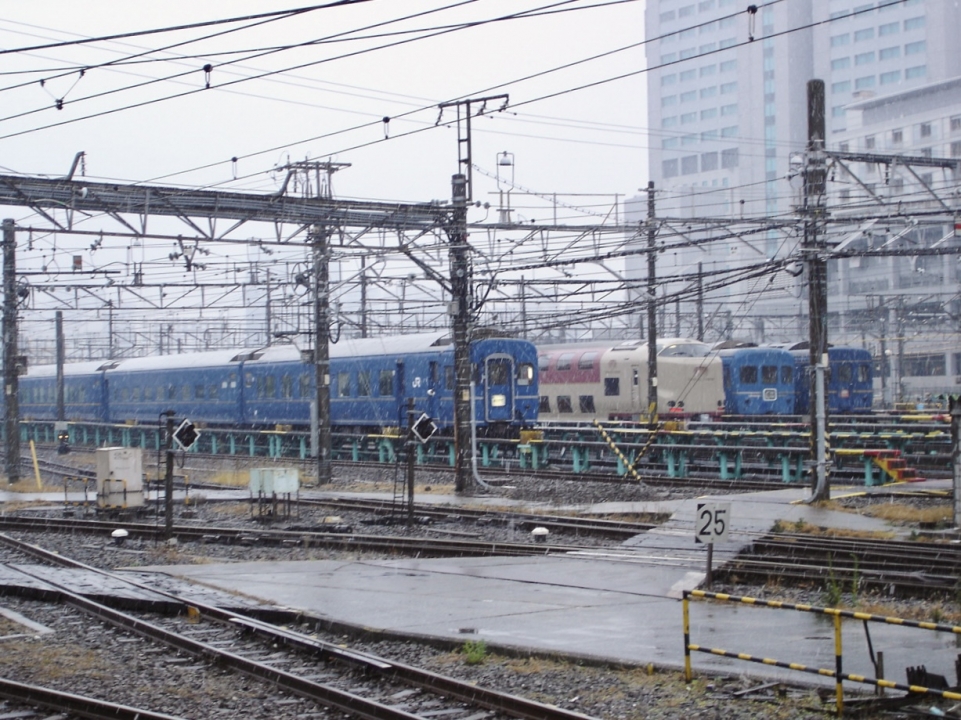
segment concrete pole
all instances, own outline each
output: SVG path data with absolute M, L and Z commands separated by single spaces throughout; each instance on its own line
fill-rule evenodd
M 332 438 L 330 408 L 330 393 L 329 316 L 329 267 L 328 236 L 327 227 L 316 225 L 311 228 L 310 239 L 313 257 L 314 299 L 314 350 L 317 420 L 317 469 L 316 480 L 318 485 L 330 484 L 332 477 Z
M 649 420 L 653 425 L 657 412 L 658 399 L 657 384 L 657 354 L 656 345 L 657 335 L 656 302 L 656 231 L 654 223 L 655 215 L 655 198 L 654 181 L 649 181 L 647 189 L 648 196 L 647 217 L 648 229 L 647 246 L 648 250 L 647 265 L 648 274 L 647 283 L 647 322 L 648 336 L 647 340 L 648 352 L 648 409 Z
M 819 395 L 824 393 L 824 380 L 818 381 L 818 368 L 826 369 L 828 353 L 827 324 L 827 288 L 825 244 L 819 233 L 819 228 L 824 219 L 824 207 L 826 178 L 825 155 L 825 89 L 823 80 L 810 80 L 807 85 L 808 131 L 808 154 L 804 178 L 804 198 L 805 228 L 803 248 L 807 274 L 809 298 L 809 350 L 811 414 L 810 420 L 812 453 L 815 459 L 815 472 L 812 476 L 813 501 L 829 500 L 830 490 L 826 473 L 826 463 L 821 460 L 825 452 L 828 406 Z
M 951 396 L 949 400 L 949 411 L 951 419 L 952 459 L 953 494 L 953 526 L 957 528 L 961 527 L 961 397 Z
M 7 482 L 12 485 L 20 481 L 19 378 L 18 343 L 18 304 L 16 274 L 16 250 L 15 223 L 13 219 L 4 219 L 2 223 L 3 267 L 3 282 L 4 292 L 2 325 L 3 343 L 3 362 L 5 401 L 6 468 Z
M 470 318 L 471 280 L 469 249 L 467 239 L 467 178 L 462 174 L 455 174 L 452 178 L 452 199 L 453 211 L 449 236 L 449 255 L 452 295 L 452 318 L 455 376 L 454 412 L 455 416 L 455 491 L 459 493 L 469 493 L 473 491 L 473 479 L 471 473 L 471 420 L 474 409 L 470 402 L 471 372 L 470 344 L 471 336 Z

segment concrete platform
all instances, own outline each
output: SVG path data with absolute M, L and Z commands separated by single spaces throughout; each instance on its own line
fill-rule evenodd
M 695 587 L 703 579 L 705 550 L 693 543 L 695 500 L 662 506 L 657 503 L 608 503 L 578 510 L 605 513 L 675 511 L 668 523 L 619 547 L 556 557 L 431 559 L 214 564 L 147 569 L 229 592 L 241 592 L 264 601 L 357 626 L 456 640 L 478 640 L 530 651 L 556 651 L 626 662 L 678 667 L 684 662 L 680 590 Z M 692 603 L 691 641 L 701 645 L 819 667 L 834 668 L 833 625 L 827 617 L 783 610 L 700 602 Z M 732 506 L 732 542 L 715 548 L 716 565 L 768 530 L 777 521 L 870 531 L 892 531 L 886 523 L 866 516 L 813 508 L 800 502 L 808 490 L 791 486 L 781 491 L 728 496 Z M 874 651 L 884 651 L 888 678 L 904 682 L 904 667 L 923 664 L 954 682 L 954 659 L 961 646 L 956 636 L 872 623 L 870 630 Z M 721 672 L 811 682 L 816 676 L 696 653 L 693 666 L 702 673 Z M 844 621 L 844 671 L 874 677 L 862 622 Z M 950 488 L 950 483 L 912 483 L 909 491 Z M 469 500 L 434 496 L 432 500 L 457 505 Z M 504 500 L 490 499 L 503 508 Z M 835 498 L 845 492 L 836 487 Z

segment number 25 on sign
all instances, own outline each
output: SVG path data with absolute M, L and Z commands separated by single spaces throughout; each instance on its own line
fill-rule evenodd
M 730 521 L 730 503 L 698 503 L 696 515 L 695 540 L 698 543 L 707 543 L 724 542 L 728 540 L 728 536 Z

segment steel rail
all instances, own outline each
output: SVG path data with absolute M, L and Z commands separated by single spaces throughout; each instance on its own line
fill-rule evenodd
M 185 598 L 63 556 L 0 534 L 1 542 L 52 564 L 92 572 L 171 599 L 216 620 L 242 626 L 279 642 L 317 653 L 325 658 L 362 667 L 369 671 L 386 675 L 443 695 L 475 704 L 525 720 L 593 720 L 590 716 L 478 686 L 400 663 L 355 651 L 347 650 L 314 638 L 233 612 Z M 256 677 L 271 681 L 294 692 L 369 720 L 412 719 L 418 716 L 310 681 L 166 630 L 84 598 L 46 579 L 37 578 L 56 587 L 72 603 L 113 623 L 196 655 L 227 664 Z
M 589 546 L 546 544 L 529 544 L 453 539 L 420 538 L 297 531 L 258 530 L 254 531 L 214 526 L 178 526 L 173 527 L 173 535 L 180 540 L 248 544 L 303 545 L 332 547 L 348 550 L 419 554 L 430 553 L 437 556 L 521 556 L 562 554 L 597 549 Z M 133 537 L 160 540 L 165 529 L 152 524 L 80 520 L 0 516 L 0 528 L 33 531 L 46 531 L 57 530 L 65 532 L 109 533 L 121 526 Z
M 5 678 L 0 678 L 0 697 L 33 706 L 37 706 L 94 720 L 185 720 L 184 718 L 118 704 L 78 695 L 59 691 L 49 688 L 16 682 Z M 14 717 L 13 713 L 3 717 Z

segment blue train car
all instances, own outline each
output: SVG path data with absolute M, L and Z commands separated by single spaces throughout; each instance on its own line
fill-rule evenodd
M 104 388 L 103 361 L 95 361 L 64 365 L 64 398 L 65 420 L 70 421 L 107 422 L 108 414 Z M 19 407 L 21 417 L 26 420 L 37 419 L 57 419 L 57 406 L 56 365 L 30 367 L 27 374 L 19 378 Z
M 264 427 L 283 425 L 306 427 L 311 423 L 311 402 L 316 398 L 315 369 L 292 345 L 252 350 L 224 351 L 66 365 L 67 420 L 106 422 L 156 422 L 163 411 L 172 410 L 180 416 L 209 425 Z M 453 347 L 443 332 L 387 338 L 343 341 L 330 346 L 331 426 L 347 429 L 371 429 L 406 426 L 407 398 L 414 398 L 416 412 L 427 412 L 442 431 L 453 427 L 454 366 Z M 491 337 L 474 340 L 470 349 L 475 395 L 473 411 L 479 434 L 497 436 L 536 422 L 539 397 L 536 372 L 536 348 L 524 340 Z M 31 420 L 56 418 L 56 367 L 37 368 L 21 381 L 22 414 Z
M 871 411 L 873 403 L 873 361 L 869 352 L 865 349 L 853 347 L 832 347 L 828 351 L 828 363 L 829 371 L 826 378 L 828 407 L 828 414 L 866 413 Z M 810 364 L 808 343 L 804 342 L 786 347 L 795 358 L 796 396 L 796 414 L 810 414 Z
M 789 415 L 795 413 L 795 360 L 791 353 L 783 349 L 767 347 L 747 347 L 735 349 L 726 349 L 719 351 L 723 365 L 725 412 L 734 415 Z
M 128 359 L 102 364 L 109 415 L 112 422 L 157 422 L 160 413 L 173 408 L 178 416 L 189 417 L 210 424 L 230 424 L 240 417 L 241 403 L 239 378 L 241 363 L 250 353 L 233 350 Z
M 331 421 L 334 426 L 359 428 L 406 427 L 407 398 L 413 399 L 416 413 L 427 413 L 442 431 L 453 427 L 455 378 L 453 345 L 447 341 L 447 333 L 430 333 L 397 337 L 342 341 L 330 347 L 330 373 Z M 483 434 L 502 434 L 509 428 L 536 423 L 539 397 L 536 374 L 536 349 L 526 341 L 507 338 L 487 338 L 473 341 L 470 349 L 474 389 L 474 422 Z M 270 348 L 243 363 L 245 423 L 260 424 L 265 421 L 298 425 L 310 423 L 309 399 L 314 396 L 313 366 L 303 364 L 294 350 L 282 348 Z

